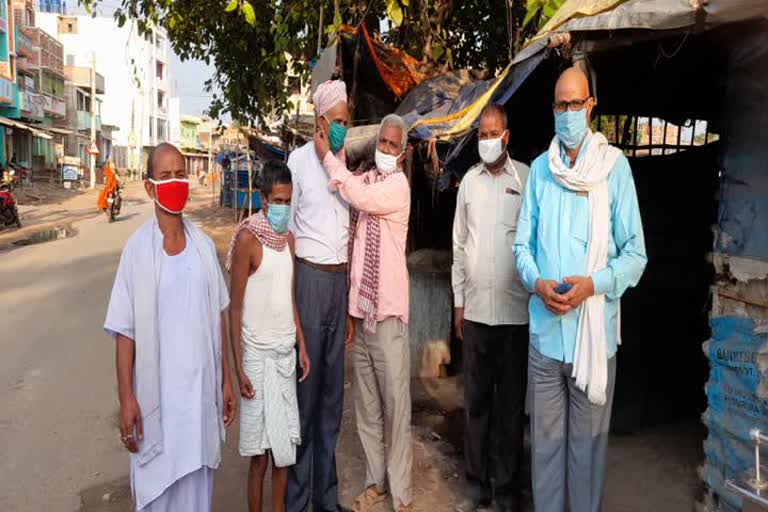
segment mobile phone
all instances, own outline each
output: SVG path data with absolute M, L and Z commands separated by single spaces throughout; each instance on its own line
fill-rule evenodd
M 555 292 L 560 295 L 562 295 L 566 293 L 571 289 L 573 285 L 568 283 L 561 283 L 556 289 L 555 287 Z

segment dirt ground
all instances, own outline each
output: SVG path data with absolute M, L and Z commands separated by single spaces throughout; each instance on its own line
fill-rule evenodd
M 701 485 L 696 471 L 703 458 L 701 445 L 705 431 L 698 418 L 672 420 L 668 423 L 613 436 L 609 455 L 605 502 L 605 510 L 609 512 L 677 512 L 693 510 Z M 452 511 L 456 501 L 460 500 L 463 483 L 463 384 L 460 376 L 442 379 L 422 379 L 412 381 L 414 456 L 414 511 Z M 347 392 L 345 401 L 342 430 L 338 448 L 338 459 L 341 503 L 348 507 L 362 488 L 365 469 L 362 448 L 356 435 L 352 406 Z M 194 207 L 190 211 L 193 218 L 202 224 L 213 239 L 222 258 L 228 249 L 235 223 L 235 212 L 230 209 L 211 208 L 210 189 L 204 188 L 195 191 Z M 530 495 L 530 468 L 526 459 L 521 485 L 527 509 L 533 511 Z M 387 505 L 379 510 L 388 511 L 392 508 Z M 348 392 L 350 385 L 348 377 L 346 385 Z
M 414 452 L 414 476 L 413 493 L 415 497 L 414 512 L 452 510 L 454 501 L 460 490 L 462 474 L 456 454 L 456 448 L 435 431 L 454 420 L 456 414 L 455 399 L 460 394 L 455 381 L 424 383 L 415 380 L 412 391 L 414 414 L 413 418 Z M 351 401 L 351 378 L 347 375 L 345 385 L 346 390 L 341 433 L 337 449 L 340 499 L 343 506 L 349 507 L 364 487 L 365 465 L 362 448 L 357 437 Z M 235 210 L 211 207 L 214 201 L 210 187 L 194 188 L 189 215 L 204 228 L 214 241 L 221 260 L 225 258 L 237 220 Z M 378 507 L 383 511 L 392 510 L 391 506 Z

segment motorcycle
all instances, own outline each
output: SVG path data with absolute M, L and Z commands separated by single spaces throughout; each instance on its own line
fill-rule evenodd
M 0 163 L 0 183 L 4 183 L 8 184 L 10 188 L 10 192 L 19 186 L 19 176 L 14 167 L 10 166 L 4 168 Z
M 108 222 L 112 223 L 119 214 L 121 207 L 122 201 L 120 184 L 119 183 L 115 186 L 114 190 L 109 193 L 107 197 L 107 206 L 106 213 L 108 217 Z
M 30 168 L 14 163 L 9 163 L 8 166 L 12 175 L 15 176 L 15 186 L 22 186 L 30 183 L 29 177 L 30 173 Z
M 13 180 L 4 180 L 0 185 L 0 223 L 4 226 L 9 226 L 15 224 L 17 228 L 21 228 L 21 224 L 18 212 L 17 204 L 15 199 L 11 193 L 14 187 Z

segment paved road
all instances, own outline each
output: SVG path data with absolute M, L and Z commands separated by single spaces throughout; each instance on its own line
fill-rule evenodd
M 76 224 L 77 234 L 72 238 L 0 252 L 0 307 L 3 323 L 0 333 L 0 482 L 0 508 L 3 512 L 110 511 L 129 510 L 127 458 L 117 437 L 116 417 L 117 409 L 113 345 L 101 330 L 110 290 L 122 247 L 128 237 L 151 213 L 151 203 L 129 202 L 120 221 L 110 225 L 102 215 Z M 241 510 L 244 466 L 232 450 L 234 439 L 230 439 L 226 452 L 227 468 L 219 474 L 225 477 L 217 488 L 217 510 Z

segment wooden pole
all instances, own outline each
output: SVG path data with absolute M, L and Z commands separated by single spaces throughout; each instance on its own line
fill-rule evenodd
M 249 204 L 249 217 L 252 215 L 253 211 L 252 196 L 253 192 L 252 183 L 252 174 L 250 152 L 250 121 L 248 124 L 248 133 L 246 137 L 246 160 L 248 169 L 248 182 Z
M 351 94 L 348 104 L 349 108 L 349 116 L 350 126 L 354 126 L 358 84 L 358 73 L 362 41 L 362 22 L 360 27 L 358 28 L 353 65 L 353 74 Z
M 405 174 L 407 178 L 409 186 L 409 192 L 412 196 L 412 179 L 414 155 L 414 147 L 409 144 L 406 149 L 405 154 Z M 406 247 L 407 254 L 413 252 L 415 245 L 415 228 L 418 224 L 419 219 L 418 214 L 415 219 L 412 215 L 409 218 L 409 227 L 407 236 Z
M 91 52 L 91 59 L 90 82 L 91 88 L 90 107 L 90 144 L 95 145 L 97 136 L 96 131 L 96 73 L 95 69 L 96 61 L 95 52 Z M 95 169 L 96 158 L 92 153 L 89 160 L 90 178 L 90 188 L 95 189 L 96 182 Z
M 324 3 L 321 3 L 320 8 L 319 18 L 318 33 L 317 54 L 319 55 L 322 50 L 322 40 L 324 21 Z

